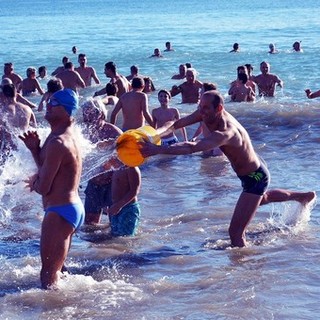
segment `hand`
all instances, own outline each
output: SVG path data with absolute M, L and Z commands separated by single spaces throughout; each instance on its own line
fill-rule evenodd
M 308 98 L 309 98 L 310 94 L 311 94 L 311 90 L 309 89 L 305 89 L 305 92 Z
M 140 152 L 144 158 L 158 154 L 159 146 L 156 145 L 148 141 L 147 141 L 143 140 L 145 141 L 139 142 Z
M 38 174 L 35 174 L 31 176 L 27 179 L 26 180 L 22 180 L 26 183 L 26 188 L 29 188 L 31 193 L 33 191 L 35 190 L 34 186 L 35 182 L 38 178 Z
M 22 140 L 28 149 L 32 151 L 40 150 L 40 139 L 37 132 L 35 131 L 28 131 L 24 133 L 21 135 L 17 136 Z
M 104 211 L 107 215 L 114 216 L 118 214 L 121 208 L 119 208 L 115 205 L 111 205 L 110 207 L 106 207 L 105 206 Z

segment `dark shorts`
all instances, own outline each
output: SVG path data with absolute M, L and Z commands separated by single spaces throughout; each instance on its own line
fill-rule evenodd
M 90 179 L 85 190 L 85 205 L 84 205 L 86 213 L 92 213 L 101 214 L 102 209 L 107 206 L 111 206 L 112 204 L 111 189 L 111 183 L 109 183 L 104 185 L 100 185 L 94 184 Z
M 123 207 L 117 215 L 113 216 L 109 216 L 111 229 L 111 234 L 114 236 L 133 236 L 136 234 L 139 223 L 140 217 L 140 206 L 138 202 L 136 202 Z
M 267 167 L 264 162 L 261 162 L 261 166 L 255 171 L 245 176 L 238 176 L 242 183 L 243 191 L 243 192 L 250 193 L 262 196 L 266 191 L 269 185 L 270 181 L 270 174 Z

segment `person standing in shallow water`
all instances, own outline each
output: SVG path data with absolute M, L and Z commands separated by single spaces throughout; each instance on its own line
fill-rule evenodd
M 70 247 L 73 234 L 82 224 L 84 220 L 84 208 L 78 193 L 80 179 L 82 167 L 82 162 L 78 140 L 74 131 L 74 125 L 73 114 L 78 110 L 78 99 L 76 93 L 70 89 L 56 91 L 51 97 L 47 104 L 47 111 L 44 118 L 50 123 L 51 131 L 41 148 L 40 146 L 40 140 L 36 131 L 28 131 L 19 137 L 31 152 L 36 164 L 38 168 L 38 172 L 26 181 L 30 191 L 35 191 L 41 195 L 45 213 L 42 223 L 40 245 L 40 251 L 42 266 L 40 275 L 42 288 L 46 289 L 55 288 L 59 279 L 59 273 L 63 270 L 65 261 Z
M 316 198 L 315 192 L 299 192 L 280 189 L 267 190 L 270 181 L 270 177 L 268 169 L 265 163 L 256 153 L 252 145 L 251 139 L 243 126 L 229 113 L 224 109 L 224 102 L 221 94 L 216 91 L 208 91 L 203 94 L 200 101 L 199 108 L 191 114 L 163 128 L 169 132 L 198 122 L 203 121 L 210 131 L 210 135 L 197 142 L 185 142 L 179 143 L 169 146 L 159 146 L 146 142 L 141 142 L 141 151 L 144 157 L 160 154 L 166 154 L 183 155 L 208 150 L 219 147 L 228 159 L 234 171 L 240 180 L 243 188 L 234 210 L 229 229 L 229 233 L 232 246 L 241 247 L 246 246 L 246 240 L 245 233 L 248 225 L 253 218 L 259 206 L 273 202 L 296 201 L 304 205 L 306 205 Z

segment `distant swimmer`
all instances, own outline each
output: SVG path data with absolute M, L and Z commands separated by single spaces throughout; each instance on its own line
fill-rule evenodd
M 42 289 L 58 289 L 57 285 L 68 253 L 70 248 L 73 235 L 81 226 L 84 220 L 85 214 L 84 208 L 78 192 L 82 168 L 82 157 L 78 140 L 74 127 L 74 121 L 73 117 L 79 107 L 76 93 L 70 89 L 64 89 L 54 93 L 48 102 L 45 118 L 50 123 L 51 131 L 42 147 L 40 147 L 40 139 L 36 131 L 28 131 L 19 137 L 30 151 L 38 168 L 38 172 L 27 180 L 28 187 L 42 196 L 42 201 L 45 212 L 41 228 L 40 251 L 42 266 L 40 274 Z
M 83 88 L 87 87 L 86 86 L 84 81 L 79 74 L 79 73 L 74 70 L 74 67 L 72 62 L 66 62 L 64 71 L 58 73 L 56 77 L 60 79 L 61 79 L 64 88 L 67 89 L 71 89 L 77 93 L 78 93 L 78 89 Z
M 6 78 L 10 79 L 17 89 L 19 89 L 19 86 L 23 79 L 22 78 L 20 75 L 14 72 L 14 67 L 13 63 L 9 62 L 4 64 L 4 73 L 2 77 L 2 79 Z
M 236 102 L 247 101 L 253 101 L 255 100 L 256 92 L 256 85 L 254 81 L 249 78 L 248 69 L 245 65 L 243 66 L 238 66 L 237 71 L 237 79 L 231 82 L 230 88 L 228 93 L 231 95 L 231 99 L 232 101 L 241 100 Z M 238 95 L 238 98 L 235 98 L 236 93 L 240 93 L 241 91 L 243 95 L 246 91 L 246 93 L 241 99 Z M 249 92 L 245 87 L 250 87 L 252 92 Z M 247 76 L 245 81 L 245 77 L 241 75 L 244 74 Z
M 179 67 L 179 72 L 180 73 L 173 75 L 171 79 L 178 80 L 185 79 L 186 77 L 187 66 L 184 64 L 180 64 Z
M 164 52 L 175 51 L 172 47 L 171 42 L 167 41 L 165 44 L 166 50 L 165 48 Z
M 41 95 L 45 94 L 36 76 L 36 68 L 30 67 L 26 69 L 26 72 L 27 78 L 23 79 L 24 80 L 20 83 L 18 91 L 21 91 L 23 96 L 31 96 L 29 95 L 34 94 L 37 92 Z
M 181 93 L 182 99 L 182 103 L 198 103 L 200 96 L 200 91 L 202 87 L 202 82 L 196 79 L 196 73 L 195 69 L 191 68 L 192 69 L 187 69 L 186 74 L 186 81 L 181 84 L 182 85 L 177 86 L 173 86 L 170 92 L 171 96 L 173 97 Z
M 276 87 L 277 85 L 282 88 L 283 88 L 283 82 L 277 75 L 273 74 L 270 73 L 270 64 L 264 61 L 260 63 L 260 68 L 261 74 L 257 76 L 255 76 L 253 80 L 254 80 L 258 87 L 260 96 L 273 97 L 275 96 Z
M 293 46 L 293 51 L 296 52 L 303 52 L 303 50 L 301 46 L 301 41 L 298 42 L 297 40 L 295 43 L 294 41 L 292 48 Z
M 135 65 L 132 65 L 130 68 L 130 75 L 126 76 L 127 80 L 130 81 L 135 77 L 136 77 L 140 76 L 139 71 L 139 67 Z
M 271 43 L 269 45 L 269 52 L 267 53 L 272 54 L 274 54 L 279 53 L 275 46 L 275 44 Z
M 229 91 L 229 95 L 231 96 L 231 101 L 238 102 L 253 102 L 255 99 L 255 93 L 250 85 L 248 85 L 248 75 L 245 73 L 240 73 L 238 76 L 238 81 L 231 87 Z
M 87 58 L 86 54 L 82 53 L 81 52 L 78 56 L 79 67 L 75 68 L 74 70 L 79 73 L 81 77 L 85 83 L 86 87 L 92 86 L 91 85 L 91 80 L 93 79 L 96 84 L 100 84 L 100 80 L 99 79 L 94 68 L 87 65 Z
M 116 123 L 118 112 L 122 111 L 123 118 L 122 129 L 124 131 L 131 129 L 135 129 L 140 127 L 144 125 L 145 120 L 152 126 L 154 126 L 153 120 L 148 108 L 148 99 L 147 95 L 143 92 L 144 86 L 144 82 L 143 78 L 139 77 L 135 77 L 132 81 L 132 91 L 128 92 L 124 94 L 119 98 L 119 101 L 116 105 L 111 114 L 110 121 L 113 125 Z
M 38 74 L 37 78 L 40 79 L 46 79 L 47 77 L 47 70 L 46 66 L 40 66 L 38 69 Z
M 144 86 L 143 92 L 146 93 L 150 93 L 156 90 L 155 86 L 154 85 L 153 80 L 149 77 L 143 77 L 145 85 Z
M 75 46 L 72 47 L 72 52 L 73 54 L 77 54 L 77 47 Z
M 70 61 L 68 57 L 64 56 L 62 59 L 62 66 L 57 67 L 51 74 L 51 76 L 55 76 L 66 69 L 65 68 L 66 63 Z
M 243 247 L 247 245 L 246 240 L 246 230 L 250 222 L 254 216 L 259 206 L 275 202 L 296 201 L 305 207 L 317 198 L 315 192 L 299 192 L 280 189 L 268 190 L 270 179 L 270 175 L 267 167 L 265 163 L 255 151 L 248 133 L 244 127 L 229 113 L 225 110 L 223 98 L 217 91 L 208 91 L 203 94 L 198 109 L 191 114 L 173 123 L 170 123 L 163 127 L 164 133 L 197 123 L 203 121 L 209 130 L 211 135 L 196 142 L 183 142 L 168 146 L 159 146 L 145 141 L 140 143 L 141 147 L 141 153 L 146 157 L 159 154 L 186 155 L 219 147 L 231 163 L 231 167 L 240 180 L 243 189 L 235 207 L 229 228 L 229 233 L 231 241 L 231 245 L 235 247 Z
M 154 51 L 153 55 L 152 55 L 149 57 L 161 58 L 164 56 L 162 55 L 160 49 L 159 48 L 155 48 Z
M 236 53 L 240 52 L 240 45 L 238 43 L 234 43 L 233 45 L 233 49 L 230 51 L 228 52 L 231 53 Z

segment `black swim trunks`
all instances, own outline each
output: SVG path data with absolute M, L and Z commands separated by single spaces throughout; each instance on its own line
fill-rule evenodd
M 266 191 L 269 185 L 270 181 L 270 174 L 265 164 L 262 162 L 260 167 L 255 171 L 245 176 L 238 176 L 242 183 L 243 191 L 244 192 L 250 193 L 258 195 L 263 195 Z

